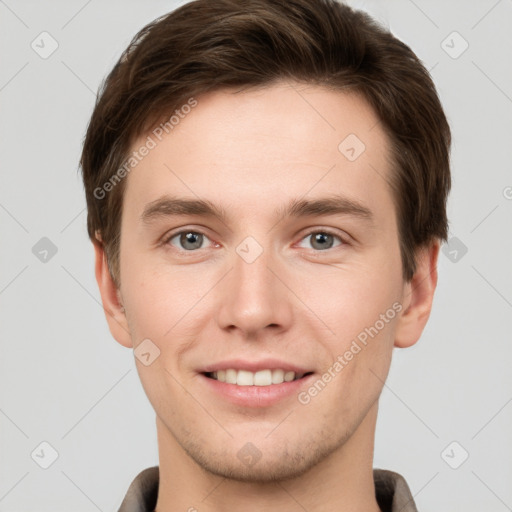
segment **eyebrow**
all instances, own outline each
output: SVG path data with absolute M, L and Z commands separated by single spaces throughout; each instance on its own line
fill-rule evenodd
M 360 219 L 373 226 L 374 222 L 374 214 L 370 209 L 358 201 L 341 195 L 330 195 L 330 196 L 307 200 L 303 199 L 292 199 L 287 205 L 274 209 L 274 215 L 279 218 L 286 217 L 298 218 L 307 217 L 317 217 L 325 215 L 343 215 L 350 216 Z M 183 215 L 192 215 L 215 218 L 226 224 L 229 216 L 226 211 L 221 205 L 217 205 L 208 200 L 173 197 L 166 195 L 147 204 L 141 216 L 142 222 L 148 224 L 157 219 Z

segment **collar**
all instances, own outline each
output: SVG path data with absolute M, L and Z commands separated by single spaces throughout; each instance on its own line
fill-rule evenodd
M 418 512 L 409 488 L 407 483 L 403 477 L 398 473 L 392 471 L 381 469 L 373 469 L 373 473 L 375 485 L 376 497 L 379 506 L 382 512 Z M 118 511 L 119 512 L 154 512 L 156 505 L 158 493 L 159 477 L 159 466 L 155 466 L 145 469 L 138 474 L 132 482 Z

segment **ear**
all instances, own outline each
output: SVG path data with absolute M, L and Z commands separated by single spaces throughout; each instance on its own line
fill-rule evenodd
M 95 258 L 95 274 L 101 297 L 104 310 L 109 328 L 112 335 L 117 342 L 128 348 L 132 348 L 133 346 L 124 309 L 121 302 L 119 290 L 114 282 L 109 270 L 106 255 L 103 246 L 100 242 L 94 242 Z
M 417 253 L 417 266 L 416 271 L 410 282 L 404 284 L 403 303 L 403 310 L 397 324 L 394 346 L 402 348 L 409 347 L 416 343 L 420 337 L 428 320 L 431 311 L 434 293 L 437 283 L 438 276 L 437 271 L 437 262 L 440 246 L 440 242 L 437 240 L 429 246 L 419 249 Z

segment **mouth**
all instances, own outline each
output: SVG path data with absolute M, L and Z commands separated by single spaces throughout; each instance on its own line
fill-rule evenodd
M 231 384 L 239 386 L 256 386 L 260 387 L 278 385 L 289 382 L 300 380 L 312 374 L 314 372 L 304 372 L 300 373 L 279 368 L 271 369 L 264 369 L 254 372 L 246 370 L 231 368 L 209 372 L 202 372 L 207 378 L 215 380 L 222 383 Z
M 256 360 L 249 360 L 245 358 L 233 358 L 223 361 L 213 362 L 196 370 L 201 377 L 200 381 L 205 393 L 209 395 L 212 400 L 218 400 L 239 407 L 255 409 L 269 407 L 278 404 L 284 407 L 288 402 L 289 406 L 300 391 L 310 385 L 316 377 L 316 373 L 309 367 L 302 366 L 283 359 L 271 358 Z

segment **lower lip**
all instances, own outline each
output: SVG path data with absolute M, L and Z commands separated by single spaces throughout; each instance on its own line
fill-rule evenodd
M 297 380 L 264 386 L 242 386 L 218 381 L 201 373 L 201 378 L 210 389 L 235 405 L 240 406 L 256 408 L 261 408 L 270 406 L 284 399 L 294 395 L 297 396 L 301 388 L 309 384 L 309 381 L 314 377 L 314 373 Z

